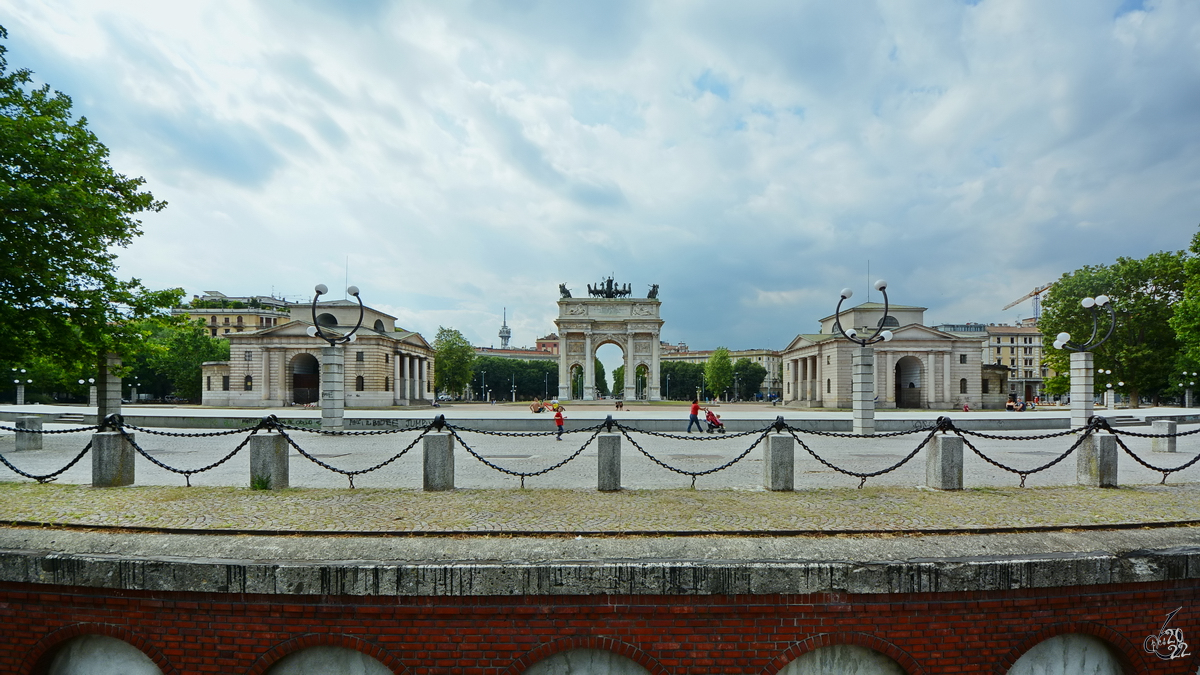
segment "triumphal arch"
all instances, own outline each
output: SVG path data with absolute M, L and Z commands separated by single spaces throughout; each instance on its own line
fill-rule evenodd
M 559 399 L 596 400 L 594 367 L 596 350 L 606 344 L 615 344 L 623 350 L 625 399 L 638 397 L 654 401 L 660 400 L 659 368 L 661 319 L 657 285 L 653 285 L 646 298 L 634 298 L 628 283 L 623 288 L 610 277 L 594 287 L 588 284 L 588 298 L 574 298 L 565 284 L 560 285 L 559 316 L 555 323 L 559 337 Z M 639 371 L 645 384 L 640 391 L 637 384 Z M 575 385 L 582 378 L 582 387 Z

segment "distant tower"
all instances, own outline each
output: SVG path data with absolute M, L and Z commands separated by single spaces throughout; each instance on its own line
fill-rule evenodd
M 511 329 L 507 326 L 506 319 L 506 307 L 504 310 L 504 317 L 502 326 L 499 332 L 499 336 L 501 340 L 501 349 L 509 349 L 509 341 L 511 337 Z

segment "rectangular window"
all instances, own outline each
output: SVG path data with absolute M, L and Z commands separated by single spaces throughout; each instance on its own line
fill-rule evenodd
M 982 383 L 982 393 L 986 394 L 990 393 L 989 380 L 983 378 Z
M 209 391 L 213 390 L 212 389 L 211 376 L 207 377 L 206 385 L 206 389 Z
M 1012 358 L 1010 358 L 1010 362 L 1009 365 L 1011 366 L 1015 366 L 1016 364 L 1016 359 Z
M 365 360 L 365 354 L 363 351 L 359 351 L 357 352 L 356 353 L 356 357 L 355 357 L 357 362 L 364 362 Z
M 253 359 L 253 352 L 251 351 L 245 351 L 244 354 L 244 360 L 247 361 L 252 361 Z
M 1000 347 L 996 347 L 996 355 L 1000 355 L 1002 350 L 1002 348 Z
M 1015 337 L 1010 337 L 1010 344 L 1015 344 L 1016 340 L 1015 341 Z
M 1027 366 L 1032 366 L 1032 359 L 1024 359 L 1024 365 Z
M 1024 354 L 1029 355 L 1033 354 L 1033 348 L 1031 347 L 1025 347 L 1024 350 Z
M 222 391 L 230 391 L 230 376 L 226 375 L 222 377 Z
M 967 362 L 967 355 L 965 354 L 961 354 L 958 356 L 960 356 L 959 360 L 960 364 L 966 364 Z
M 1010 347 L 1010 355 L 1015 354 L 1016 352 L 1016 348 L 1014 347 Z

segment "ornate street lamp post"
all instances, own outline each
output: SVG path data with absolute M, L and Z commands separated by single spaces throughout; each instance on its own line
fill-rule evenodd
M 669 386 L 671 375 L 669 372 L 666 377 L 666 391 L 664 397 L 669 400 Z
M 1100 295 L 1094 298 L 1089 297 L 1081 300 L 1081 305 L 1090 311 L 1093 319 L 1093 330 L 1088 340 L 1081 344 L 1072 341 L 1070 333 L 1064 332 L 1058 334 L 1053 344 L 1058 349 L 1068 349 L 1074 352 L 1070 355 L 1071 419 L 1072 428 L 1086 427 L 1094 413 L 1094 363 L 1092 350 L 1103 344 L 1111 335 L 1115 327 L 1115 311 L 1108 295 Z M 1110 325 L 1104 337 L 1097 340 L 1100 307 L 1108 307 Z
M 847 339 L 859 345 L 859 348 L 852 350 L 851 369 L 853 424 L 853 434 L 873 435 L 875 430 L 874 418 L 875 406 L 874 381 L 874 349 L 871 345 L 892 340 L 892 332 L 883 328 L 888 315 L 889 301 L 886 291 L 887 282 L 881 278 L 875 282 L 874 288 L 882 293 L 884 298 L 884 311 L 874 333 L 869 338 L 859 338 L 855 328 L 844 329 L 840 320 L 841 303 L 853 296 L 853 291 L 848 288 L 843 289 L 835 313 L 835 327 Z
M 88 378 L 87 380 L 79 379 L 78 382 L 82 387 L 85 383 L 90 385 L 89 392 L 89 407 L 96 407 L 98 403 L 97 389 L 95 385 L 95 378 Z
M 1190 372 L 1191 380 L 1186 383 L 1180 381 L 1179 386 L 1182 392 L 1182 407 L 1191 408 L 1193 399 L 1193 388 L 1195 384 L 1194 378 L 1198 376 L 1198 372 Z M 1185 370 L 1182 374 L 1183 379 L 1189 379 L 1189 372 Z
M 13 380 L 16 385 L 16 405 L 25 405 L 25 388 L 26 384 L 32 384 L 32 379 L 27 379 L 23 382 L 19 378 Z M 20 375 L 26 375 L 26 369 L 20 369 Z M 13 372 L 17 372 L 17 368 L 13 368 Z
M 316 308 L 319 297 L 327 293 L 329 289 L 323 284 L 317 284 L 311 306 L 313 325 L 308 328 L 307 332 L 310 337 L 317 337 L 327 342 L 329 346 L 321 348 L 321 386 L 322 430 L 342 430 L 344 423 L 345 395 L 344 345 L 356 341 L 356 331 L 363 325 L 364 307 L 357 286 L 347 287 L 347 293 L 355 297 L 359 305 L 359 317 L 356 326 L 347 333 L 341 334 L 322 327 L 317 320 Z

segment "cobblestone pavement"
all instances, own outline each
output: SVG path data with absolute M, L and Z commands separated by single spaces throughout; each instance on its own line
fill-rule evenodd
M 467 534 L 568 533 L 824 533 L 975 531 L 1188 522 L 1200 520 L 1200 484 L 1104 489 L 1077 487 L 1043 488 L 979 488 L 950 492 L 905 488 L 835 488 L 789 492 L 672 489 L 634 490 L 606 493 L 589 490 L 535 489 L 472 489 L 435 493 L 404 489 L 298 489 L 263 491 L 231 487 L 141 487 L 98 489 L 89 486 L 0 482 L 0 519 L 8 523 L 222 531 L 461 533 Z

